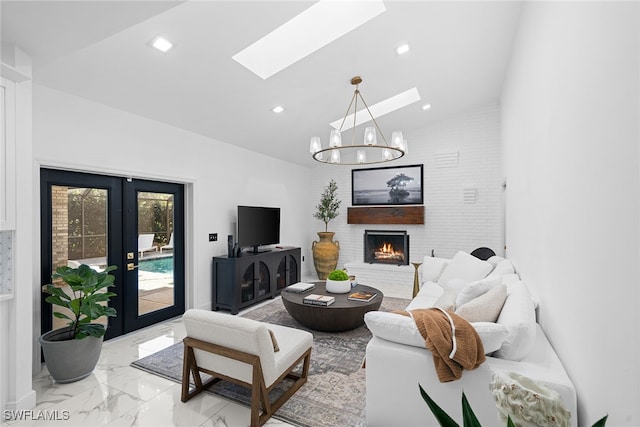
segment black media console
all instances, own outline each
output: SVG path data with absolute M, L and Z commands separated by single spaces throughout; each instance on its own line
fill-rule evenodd
M 250 253 L 244 253 L 239 257 L 231 258 L 227 256 L 213 257 L 212 296 L 212 309 L 216 311 L 220 309 L 228 310 L 233 314 L 237 314 L 240 309 L 251 305 L 268 298 L 273 298 L 279 294 L 283 288 L 301 280 L 301 249 L 294 247 L 273 248 L 270 252 Z

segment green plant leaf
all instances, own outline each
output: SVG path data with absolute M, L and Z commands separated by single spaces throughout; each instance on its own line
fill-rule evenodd
M 78 315 L 82 312 L 80 312 L 81 306 L 81 300 L 80 298 L 76 298 L 76 299 L 70 301 L 69 306 L 70 310 L 76 315 Z
M 459 425 L 443 410 L 434 402 L 424 390 L 419 383 L 419 389 L 423 399 L 427 404 L 431 410 L 434 416 L 439 423 L 443 427 L 459 427 Z
M 111 307 L 106 307 L 104 313 L 104 315 L 109 317 L 113 317 L 117 316 L 117 310 Z
M 60 312 L 55 311 L 53 314 L 56 318 L 72 320 L 72 321 L 74 320 L 65 314 Z
M 69 301 L 63 300 L 58 296 L 49 296 L 45 298 L 45 301 L 53 305 L 56 305 L 70 309 L 70 305 Z
M 84 336 L 92 336 L 98 338 L 104 336 L 106 332 L 106 328 L 102 325 L 98 324 L 88 324 L 86 325 L 82 325 L 79 329 Z
M 59 297 L 63 299 L 70 300 L 72 299 L 63 289 L 52 285 L 47 285 L 47 291 L 51 296 L 55 296 Z
M 605 415 L 604 417 L 599 420 L 595 423 L 594 423 L 592 427 L 604 427 L 606 423 L 606 421 L 608 417 L 608 415 Z
M 474 413 L 463 391 L 462 395 L 462 399 L 463 421 L 463 427 L 481 427 L 481 425 Z
M 511 418 L 509 417 L 511 416 L 508 416 L 507 423 L 507 427 L 515 427 L 515 425 Z

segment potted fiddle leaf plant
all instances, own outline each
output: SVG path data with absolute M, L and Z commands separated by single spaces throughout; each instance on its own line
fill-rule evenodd
M 95 322 L 99 319 L 117 316 L 116 310 L 108 305 L 109 299 L 117 294 L 109 292 L 108 288 L 114 286 L 115 276 L 108 273 L 118 268 L 114 266 L 109 266 L 100 272 L 84 264 L 76 268 L 65 266 L 57 268 L 51 279 L 59 283 L 46 285 L 48 295 L 44 301 L 63 309 L 52 313 L 56 318 L 68 320 L 67 326 L 47 332 L 39 337 L 48 371 L 57 383 L 65 383 L 77 381 L 90 375 L 94 369 L 99 358 L 106 329 L 105 325 Z
M 335 269 L 339 256 L 339 242 L 333 240 L 335 233 L 328 231 L 328 225 L 331 220 L 336 218 L 339 214 L 339 209 L 341 202 L 337 196 L 338 187 L 335 180 L 331 179 L 328 186 L 324 190 L 320 197 L 320 201 L 316 207 L 316 211 L 313 215 L 315 218 L 323 221 L 325 225 L 325 231 L 321 232 L 317 232 L 319 240 L 312 243 L 312 250 L 315 269 L 320 280 L 325 280 L 330 272 Z

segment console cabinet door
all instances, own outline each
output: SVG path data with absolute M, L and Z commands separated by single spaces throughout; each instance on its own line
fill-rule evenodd
M 282 253 L 278 254 L 276 275 L 274 292 L 278 293 L 287 286 L 296 283 L 300 281 L 300 249 L 293 249 Z
M 240 309 L 268 298 L 274 298 L 283 288 L 300 280 L 300 248 L 293 248 L 252 255 L 248 255 L 235 258 L 229 258 L 225 256 L 213 258 L 212 310 L 227 309 L 233 314 L 237 314 Z

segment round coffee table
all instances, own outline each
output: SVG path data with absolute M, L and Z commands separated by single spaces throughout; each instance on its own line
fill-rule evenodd
M 282 300 L 287 311 L 297 321 L 310 329 L 327 332 L 335 332 L 351 330 L 364 324 L 364 314 L 369 311 L 378 310 L 383 298 L 383 293 L 379 290 L 370 286 L 360 285 L 355 286 L 349 293 L 341 294 L 330 293 L 326 291 L 325 282 L 312 282 L 316 285 L 313 290 L 302 293 L 296 293 L 283 290 L 281 294 Z M 335 302 L 328 306 L 318 306 L 303 303 L 303 298 L 311 294 L 331 295 L 335 297 Z M 364 291 L 377 294 L 370 302 L 353 301 L 347 299 L 350 294 L 358 291 Z

